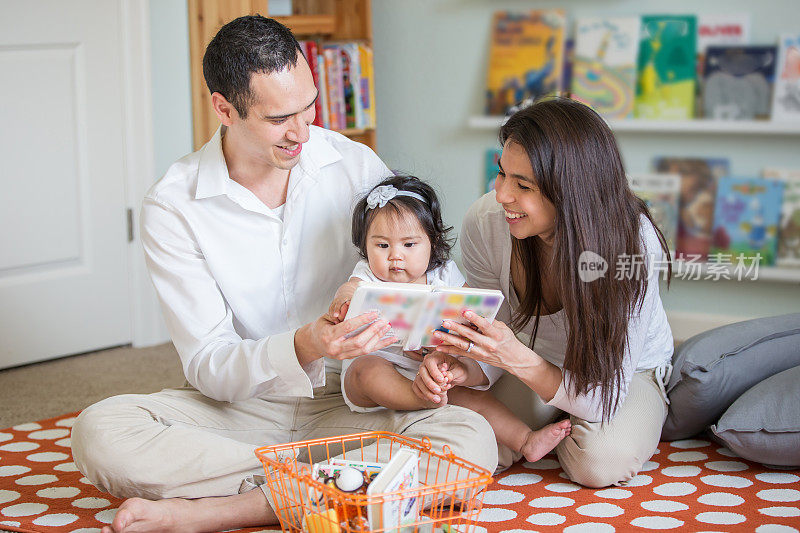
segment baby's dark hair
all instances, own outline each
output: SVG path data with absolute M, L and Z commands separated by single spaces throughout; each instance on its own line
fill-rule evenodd
M 448 233 L 454 228 L 445 225 L 442 221 L 440 203 L 435 192 L 432 187 L 416 177 L 408 175 L 397 175 L 386 179 L 371 190 L 381 186 L 390 185 L 401 191 L 413 192 L 425 198 L 424 202 L 414 197 L 402 195 L 394 196 L 382 207 L 368 209 L 367 200 L 369 193 L 359 200 L 354 209 L 352 220 L 352 241 L 362 258 L 367 259 L 367 236 L 369 228 L 378 212 L 389 209 L 393 210 L 395 215 L 400 215 L 405 212 L 413 214 L 420 223 L 430 240 L 432 249 L 427 271 L 443 266 L 449 259 L 451 250 L 455 239 L 449 238 Z

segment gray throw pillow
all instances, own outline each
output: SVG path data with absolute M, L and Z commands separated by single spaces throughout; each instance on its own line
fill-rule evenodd
M 777 374 L 755 385 L 734 402 L 717 423 L 710 428 L 716 438 L 741 457 L 750 460 L 771 465 L 792 466 L 800 466 L 800 365 Z
M 670 400 L 669 412 L 662 433 L 662 439 L 669 440 L 688 438 L 704 430 L 716 421 L 740 395 L 762 380 L 787 369 L 800 365 L 800 313 L 746 321 L 717 328 L 692 337 L 678 347 L 673 358 L 673 373 L 666 389 Z

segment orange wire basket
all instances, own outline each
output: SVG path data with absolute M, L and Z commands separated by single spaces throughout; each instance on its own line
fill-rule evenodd
M 432 532 L 438 527 L 445 531 L 469 532 L 473 529 L 474 521 L 483 504 L 483 491 L 492 481 L 491 472 L 454 455 L 446 445 L 441 452 L 432 451 L 429 439 L 419 440 L 388 432 L 369 432 L 359 434 L 317 439 L 258 448 L 255 453 L 264 465 L 267 476 L 267 482 L 282 529 L 286 532 L 331 533 L 365 532 L 369 531 Z M 335 457 L 368 462 L 387 462 L 400 448 L 409 448 L 419 453 L 419 487 L 372 495 L 343 492 L 314 479 L 309 465 L 328 461 Z M 416 521 L 399 524 L 381 524 L 386 527 L 372 527 L 366 519 L 370 506 L 398 505 L 416 498 L 420 512 Z

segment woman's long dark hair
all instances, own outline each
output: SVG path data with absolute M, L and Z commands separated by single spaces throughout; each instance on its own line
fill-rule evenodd
M 640 216 L 645 215 L 652 223 L 652 218 L 644 202 L 631 193 L 615 138 L 605 121 L 587 106 L 566 98 L 553 98 L 540 101 L 515 113 L 500 129 L 500 143 L 515 142 L 525 150 L 532 166 L 535 183 L 556 210 L 552 258 L 550 264 L 540 265 L 538 250 L 541 241 L 536 237 L 521 239 L 512 238 L 513 257 L 521 262 L 526 287 L 512 319 L 512 328 L 518 332 L 533 319 L 534 325 L 530 346 L 534 345 L 539 323 L 539 316 L 545 314 L 541 286 L 543 268 L 553 273 L 566 317 L 568 336 L 564 366 L 571 374 L 567 389 L 579 395 L 599 386 L 604 420 L 608 420 L 618 404 L 629 319 L 641 306 L 648 283 L 647 268 L 643 261 L 632 261 L 630 274 L 616 280 L 613 270 L 619 258 L 645 254 L 640 235 Z M 610 267 L 607 275 L 591 282 L 583 282 L 579 276 L 579 257 L 583 251 L 592 251 L 605 259 Z M 671 261 L 665 237 L 653 223 L 667 258 Z

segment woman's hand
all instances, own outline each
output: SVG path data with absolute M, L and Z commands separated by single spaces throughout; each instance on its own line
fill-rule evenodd
M 454 356 L 463 356 L 501 368 L 513 373 L 515 368 L 524 365 L 527 359 L 539 357 L 517 339 L 513 331 L 504 323 L 497 320 L 490 322 L 472 311 L 463 312 L 464 317 L 478 328 L 477 331 L 470 326 L 449 320 L 445 320 L 442 325 L 451 332 L 436 331 L 433 335 L 444 343 L 436 348 L 442 352 Z

